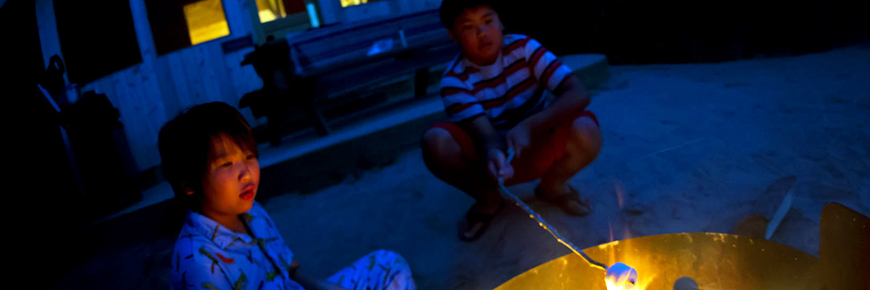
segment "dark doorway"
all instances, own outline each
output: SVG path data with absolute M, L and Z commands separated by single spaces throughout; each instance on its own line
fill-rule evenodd
M 54 6 L 58 33 L 68 72 L 69 81 L 73 83 L 85 83 L 138 63 L 142 61 L 131 12 L 129 1 L 103 0 L 80 1 L 68 0 L 54 0 Z

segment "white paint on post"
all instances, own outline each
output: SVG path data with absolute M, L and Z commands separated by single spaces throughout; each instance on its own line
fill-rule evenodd
M 59 36 L 57 29 L 57 23 L 55 18 L 55 14 L 53 0 L 35 0 L 37 24 L 39 33 L 39 37 L 44 61 L 44 68 L 49 65 L 51 57 L 56 54 L 64 59 L 63 55 L 61 51 Z M 64 75 L 65 81 L 68 81 L 65 73 Z
M 130 8 L 138 43 L 143 61 L 143 64 L 152 64 L 155 57 L 155 52 L 154 43 L 151 32 L 144 0 L 130 0 Z
M 117 104 L 124 120 L 125 128 L 134 157 L 139 169 L 146 168 L 158 165 L 159 155 L 157 151 L 157 134 L 161 125 L 167 120 L 166 110 L 164 104 L 166 98 L 170 98 L 174 96 L 164 96 L 161 91 L 155 69 L 156 53 L 152 34 L 144 0 L 129 0 L 130 11 L 142 60 L 142 63 L 115 73 L 117 75 L 123 75 L 122 80 L 127 83 L 116 83 Z M 133 120 L 148 120 L 143 122 Z
M 221 100 L 237 108 L 240 100 L 244 94 L 262 87 L 262 82 L 251 65 L 240 66 L 245 54 L 251 52 L 253 48 L 245 48 L 228 54 L 220 52 L 216 54 L 212 53 L 212 57 L 220 57 L 221 66 L 215 66 L 221 73 L 215 76 L 221 80 L 221 91 L 225 94 Z M 232 39 L 251 35 L 255 43 L 258 41 L 259 18 L 255 17 L 257 9 L 255 2 L 244 0 L 223 0 L 225 14 L 230 29 Z M 252 126 L 258 126 L 259 122 L 248 109 L 239 109 Z
M 308 3 L 307 2 L 306 7 L 312 28 L 317 28 L 320 26 L 318 13 L 317 13 L 315 5 L 312 3 Z

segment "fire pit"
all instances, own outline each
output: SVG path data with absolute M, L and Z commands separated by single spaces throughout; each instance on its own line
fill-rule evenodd
M 772 241 L 718 233 L 683 233 L 656 235 L 611 242 L 582 250 L 592 259 L 610 265 L 621 262 L 637 270 L 640 277 L 635 286 L 639 289 L 870 289 L 870 284 L 864 275 L 870 272 L 870 219 L 841 205 L 833 203 L 826 206 L 822 215 L 820 249 L 820 258 Z M 607 289 L 604 271 L 587 263 L 581 256 L 571 253 L 538 266 L 519 275 L 499 286 L 495 290 L 536 289 Z

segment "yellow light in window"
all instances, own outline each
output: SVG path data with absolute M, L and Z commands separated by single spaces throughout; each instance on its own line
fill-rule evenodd
M 203 0 L 197 2 L 185 5 L 183 8 L 190 36 L 191 43 L 194 45 L 225 36 L 229 35 L 230 33 L 224 12 L 221 0 Z
M 345 7 L 358 5 L 365 4 L 369 1 L 367 0 L 341 0 L 341 5 L 343 8 Z
M 271 11 L 267 9 L 268 10 L 260 10 L 258 11 L 260 22 L 263 23 L 271 21 L 277 19 L 276 15 Z
M 278 19 L 283 18 L 287 16 L 285 9 L 283 0 L 256 0 L 256 3 L 258 11 L 258 15 L 260 19 L 260 23 L 264 23 L 272 21 Z

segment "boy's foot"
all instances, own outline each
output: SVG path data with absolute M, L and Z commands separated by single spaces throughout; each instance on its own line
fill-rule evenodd
M 496 210 L 490 213 L 483 210 L 477 202 L 470 208 L 466 214 L 465 221 L 459 228 L 459 239 L 463 241 L 473 241 L 478 239 L 485 232 L 495 215 L 498 214 L 505 205 L 505 202 L 502 200 Z
M 584 216 L 589 214 L 592 210 L 591 204 L 589 203 L 588 199 L 581 199 L 579 195 L 579 191 L 566 183 L 566 191 L 559 193 L 546 192 L 539 186 L 535 188 L 535 196 L 541 199 L 556 205 L 568 214 L 574 216 Z

